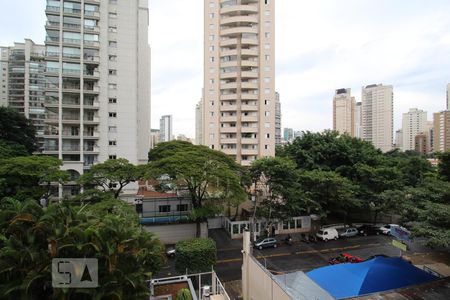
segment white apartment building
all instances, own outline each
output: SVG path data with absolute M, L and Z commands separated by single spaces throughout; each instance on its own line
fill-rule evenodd
M 367 141 L 372 142 L 375 147 L 380 149 L 384 152 L 392 150 L 393 146 L 393 89 L 392 85 L 385 86 L 381 84 L 373 84 L 362 88 L 362 123 L 363 139 Z
M 357 102 L 355 105 L 355 132 L 355 137 L 360 138 L 362 138 L 362 104 L 361 102 Z
M 351 96 L 351 88 L 343 89 L 337 89 L 333 98 L 333 130 L 337 131 L 342 134 L 347 134 L 351 136 L 351 137 L 355 137 L 355 108 L 356 104 L 355 97 Z
M 415 150 L 415 136 L 426 131 L 427 127 L 427 112 L 416 108 L 411 108 L 408 112 L 403 114 L 402 123 L 402 136 L 403 134 L 402 143 L 402 150 L 405 151 Z
M 6 47 L 0 47 L 0 106 L 9 106 L 22 114 L 27 118 L 31 120 L 36 129 L 38 145 L 38 152 L 43 151 L 44 142 L 43 138 L 44 132 L 44 124 L 45 112 L 44 103 L 45 99 L 44 95 L 45 83 L 45 46 L 36 44 L 31 39 L 25 39 L 23 43 L 15 43 L 14 46 Z
M 173 140 L 173 134 L 172 119 L 172 115 L 165 115 L 161 117 L 160 122 L 160 142 L 167 142 Z
M 203 143 L 203 100 L 200 100 L 196 106 L 195 116 L 196 118 L 196 125 L 195 140 L 195 144 L 198 145 L 202 145 Z
M 204 0 L 204 70 L 203 101 L 203 144 L 213 149 L 220 150 L 234 158 L 237 162 L 247 166 L 254 160 L 260 157 L 275 155 L 275 51 L 275 1 L 261 0 Z
M 277 92 L 276 91 L 275 98 L 275 144 L 276 146 L 281 145 L 281 139 L 282 141 L 281 132 L 281 117 L 282 119 L 281 109 L 280 94 Z
M 148 161 L 150 121 L 150 52 L 148 42 L 149 13 L 147 0 L 129 0 L 125 1 L 109 0 L 47 0 L 46 15 L 46 74 L 47 84 L 45 92 L 46 120 L 45 149 L 44 153 L 55 156 L 63 160 L 63 169 L 69 170 L 76 176 L 96 163 L 115 158 L 125 158 L 134 164 L 142 164 Z

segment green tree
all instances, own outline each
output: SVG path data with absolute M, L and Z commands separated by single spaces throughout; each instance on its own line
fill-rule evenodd
M 121 192 L 125 186 L 142 178 L 144 171 L 144 167 L 131 164 L 127 159 L 120 158 L 118 159 L 111 159 L 101 163 L 93 165 L 89 171 L 80 176 L 78 181 L 81 185 L 99 187 L 105 192 L 110 191 L 113 193 L 115 198 L 118 198 Z
M 206 272 L 210 271 L 212 266 L 216 265 L 216 255 L 217 251 L 215 241 L 209 238 L 195 238 L 189 240 L 181 241 L 176 244 L 176 255 L 175 268 L 180 274 L 184 274 L 187 270 L 188 273 L 195 273 Z
M 149 293 L 146 280 L 150 279 L 152 274 L 160 269 L 163 259 L 163 247 L 152 235 L 127 218 L 132 212 L 131 208 L 124 206 L 114 199 L 108 204 L 76 206 L 67 202 L 51 204 L 45 210 L 34 201 L 20 201 L 10 198 L 4 198 L 0 203 L 0 298 L 5 299 L 134 299 L 143 298 Z M 100 287 L 94 289 L 51 289 L 51 260 L 56 257 L 89 258 L 98 258 Z M 124 214 L 122 210 L 130 210 Z
M 176 300 L 192 300 L 192 296 L 188 288 L 183 288 L 179 290 L 176 297 Z
M 177 141 L 173 141 L 159 144 L 149 152 L 148 176 L 155 178 L 169 177 L 172 188 L 180 190 L 184 190 L 188 192 L 192 202 L 193 210 L 191 217 L 197 224 L 197 237 L 200 237 L 200 224 L 208 217 L 215 214 L 224 197 L 228 199 L 233 198 L 237 201 L 245 201 L 246 195 L 240 179 L 240 175 L 243 171 L 241 167 L 235 163 L 233 159 L 221 152 L 210 149 L 204 146 L 193 145 L 187 142 Z
M 51 182 L 57 182 L 62 183 L 68 180 L 69 176 L 67 172 L 59 170 L 62 162 L 54 157 L 46 156 L 25 156 L 23 157 L 14 157 L 0 160 L 0 198 L 8 196 L 23 200 L 29 198 L 34 199 L 38 199 L 49 196 L 50 192 Z
M 29 155 L 25 146 L 18 144 L 6 141 L 7 140 L 1 140 L 0 138 L 0 159 L 10 158 L 18 156 L 25 156 Z
M 0 139 L 9 143 L 14 144 L 23 145 L 28 153 L 28 154 L 32 154 L 37 148 L 36 139 L 35 135 L 36 135 L 35 127 L 33 126 L 32 122 L 16 111 L 10 108 L 4 107 L 0 107 Z
M 440 153 L 438 156 L 439 160 L 438 169 L 438 173 L 441 179 L 446 181 L 450 181 L 450 151 L 446 151 L 448 152 Z

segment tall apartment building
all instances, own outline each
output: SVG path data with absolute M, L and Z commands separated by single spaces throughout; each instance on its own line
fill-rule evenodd
M 158 129 L 151 129 L 150 132 L 150 149 L 152 149 L 156 147 L 156 146 L 160 141 L 160 130 Z
M 294 130 L 291 128 L 284 128 L 283 131 L 283 140 L 287 142 L 291 142 L 294 138 Z
M 196 106 L 195 117 L 196 122 L 195 143 L 198 145 L 202 145 L 203 143 L 203 101 L 202 98 Z
M 393 144 L 393 88 L 391 85 L 385 86 L 381 84 L 373 84 L 362 88 L 362 121 L 363 139 L 367 141 L 372 142 L 375 147 L 380 149 L 384 152 L 392 150 Z
M 275 34 L 274 26 L 275 14 L 275 1 L 261 0 L 204 0 L 204 56 L 203 117 L 203 144 L 213 149 L 220 150 L 234 158 L 237 162 L 243 165 L 248 165 L 257 158 L 267 156 L 274 156 L 275 150 Z
M 401 129 L 397 129 L 395 133 L 394 146 L 395 149 L 402 149 L 403 147 L 403 130 Z
M 426 131 L 427 125 L 427 112 L 416 108 L 411 108 L 408 112 L 403 114 L 402 123 L 402 131 L 403 137 L 402 150 L 405 151 L 415 150 L 415 138 L 418 134 Z
M 333 130 L 337 131 L 342 134 L 346 133 L 347 134 L 355 138 L 355 109 L 356 103 L 355 98 L 351 96 L 351 88 L 343 89 L 337 89 L 333 98 Z
M 281 116 L 282 118 L 281 112 L 281 108 L 280 95 L 277 91 L 275 94 L 275 144 L 276 146 L 281 145 Z
M 161 117 L 160 122 L 160 142 L 167 142 L 173 140 L 173 134 L 172 119 L 172 115 L 165 115 Z
M 44 132 L 44 126 L 45 110 L 44 106 L 45 98 L 44 94 L 45 84 L 45 46 L 36 44 L 31 39 L 25 39 L 24 43 L 16 43 L 10 47 L 0 47 L 0 106 L 8 106 L 16 110 L 32 121 L 36 129 L 38 144 L 38 152 L 43 151 L 44 142 L 43 138 Z
M 355 125 L 354 129 L 355 135 L 353 135 L 357 138 L 362 138 L 362 103 L 360 102 L 356 102 L 355 107 Z
M 446 103 L 446 110 L 450 110 L 450 82 L 448 85 L 447 83 L 447 87 L 446 100 L 447 100 Z
M 433 135 L 434 133 L 433 148 L 433 152 L 444 152 L 450 150 L 450 110 L 445 110 L 447 111 L 442 111 L 434 114 L 434 119 L 433 117 L 434 124 L 434 128 Z
M 148 32 L 149 16 L 147 0 L 129 0 L 125 1 L 103 0 L 47 0 L 46 14 L 47 18 L 46 29 L 46 95 L 45 104 L 47 113 L 46 118 L 45 153 L 59 157 L 64 163 L 63 168 L 79 174 L 94 164 L 108 159 L 125 158 L 134 164 L 146 163 L 148 159 L 150 122 L 150 85 Z

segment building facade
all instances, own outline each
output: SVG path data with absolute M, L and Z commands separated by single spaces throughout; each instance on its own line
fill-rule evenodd
M 355 107 L 355 127 L 354 131 L 355 133 L 355 137 L 360 138 L 362 138 L 362 103 L 360 102 L 356 102 Z
M 415 150 L 415 136 L 426 131 L 427 125 L 427 112 L 416 108 L 411 108 L 408 113 L 404 113 L 402 120 L 402 132 L 403 136 L 402 143 L 402 150 L 405 151 Z
M 108 0 L 47 0 L 46 15 L 46 88 L 45 93 L 46 121 L 45 144 L 44 153 L 55 156 L 63 160 L 63 168 L 81 174 L 95 163 L 118 158 L 125 158 L 134 164 L 142 164 L 148 161 L 150 121 L 150 84 L 148 32 L 149 16 L 147 0 L 112 1 Z
M 44 129 L 45 109 L 44 105 L 45 99 L 44 93 L 45 85 L 45 46 L 36 44 L 31 39 L 25 39 L 24 43 L 16 43 L 10 47 L 0 47 L 0 106 L 9 106 L 22 114 L 27 118 L 31 120 L 36 129 L 38 148 L 38 152 L 42 152 L 44 145 Z
M 230 156 L 243 165 L 248 165 L 257 158 L 267 156 L 274 156 L 275 152 L 275 44 L 275 32 L 274 28 L 275 12 L 275 1 L 257 0 L 204 0 L 204 74 L 203 99 L 203 144 L 213 149 L 222 151 Z
M 294 130 L 291 128 L 284 128 L 283 131 L 283 139 L 285 142 L 289 142 L 293 141 L 294 137 Z
M 281 132 L 281 117 L 282 117 L 281 113 L 281 109 L 280 94 L 277 92 L 276 91 L 275 98 L 275 144 L 276 146 L 281 145 L 281 139 L 282 141 Z
M 434 121 L 434 127 L 433 132 L 434 136 L 433 143 L 433 152 L 444 152 L 450 150 L 450 110 L 445 110 L 447 111 L 442 111 L 434 114 L 433 123 Z
M 395 133 L 395 143 L 394 148 L 397 149 L 402 149 L 403 147 L 403 130 L 401 129 L 397 129 Z
M 448 84 L 447 85 L 446 100 L 447 100 L 446 103 L 446 110 L 450 110 L 450 83 Z
M 172 119 L 172 115 L 165 115 L 161 117 L 160 122 L 160 142 L 167 142 L 173 140 L 173 134 Z
M 375 147 L 380 149 L 384 152 L 392 150 L 393 146 L 393 88 L 391 85 L 385 86 L 381 84 L 372 84 L 362 88 L 362 127 L 363 139 L 367 141 L 372 142 Z
M 195 116 L 196 120 L 195 143 L 197 145 L 202 145 L 203 143 L 203 100 L 200 100 L 198 104 L 196 106 Z
M 346 88 L 348 89 L 342 88 L 344 89 L 337 89 L 333 98 L 333 130 L 337 131 L 342 134 L 347 134 L 351 136 L 351 137 L 355 137 L 355 109 L 356 103 L 355 98 L 351 96 L 351 88 Z
M 156 147 L 156 146 L 160 141 L 160 130 L 158 129 L 151 129 L 150 132 L 150 149 L 152 149 Z

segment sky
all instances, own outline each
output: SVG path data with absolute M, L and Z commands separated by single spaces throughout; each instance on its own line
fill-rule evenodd
M 319 131 L 332 128 L 332 101 L 335 89 L 350 88 L 357 101 L 361 100 L 361 86 L 377 83 L 394 86 L 394 130 L 400 128 L 402 115 L 412 107 L 428 111 L 428 119 L 432 121 L 432 113 L 445 109 L 446 97 L 446 86 L 450 81 L 450 0 L 440 0 L 275 0 L 276 4 L 276 80 L 276 90 L 280 93 L 282 108 L 282 126 L 302 130 Z M 174 133 L 195 137 L 195 104 L 200 100 L 203 80 L 203 0 L 149 0 L 150 12 L 149 42 L 152 49 L 151 82 L 152 128 L 159 128 L 159 118 L 166 114 L 173 114 Z M 45 0 L 0 0 L 0 45 L 5 46 L 28 37 L 41 44 L 45 37 Z

